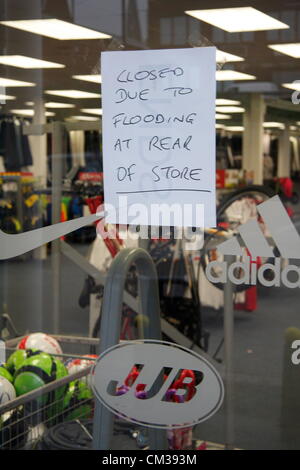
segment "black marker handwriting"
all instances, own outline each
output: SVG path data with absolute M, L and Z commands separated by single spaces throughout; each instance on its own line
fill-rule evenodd
M 148 89 L 144 89 L 140 91 L 133 91 L 129 91 L 124 88 L 119 88 L 114 94 L 118 95 L 119 101 L 115 101 L 116 104 L 120 104 L 129 99 L 129 100 L 133 100 L 138 99 L 136 100 L 147 101 L 149 98 L 146 96 L 148 95 L 150 90 Z
M 178 123 L 187 124 L 193 125 L 198 113 L 192 112 L 188 114 L 184 114 L 169 116 L 167 116 L 161 113 L 154 114 L 134 115 L 129 115 L 125 113 L 118 113 L 112 117 L 112 121 L 115 128 L 119 125 L 127 126 L 128 125 L 136 125 L 140 123 L 145 124 L 154 124 L 158 125 L 163 124 L 174 124 Z
M 160 78 L 165 78 L 171 75 L 174 76 L 183 76 L 184 72 L 183 68 L 179 67 L 171 68 L 167 67 L 159 70 L 154 69 L 150 70 L 142 70 L 135 72 L 129 71 L 125 69 L 121 71 L 117 77 L 117 81 L 121 83 L 126 83 L 130 82 L 146 80 L 147 79 L 152 80 L 156 80 Z
M 203 170 L 200 168 L 193 168 L 185 167 L 181 170 L 177 168 L 173 165 L 164 167 L 154 166 L 151 171 L 155 178 L 153 182 L 158 182 L 164 179 L 177 179 L 177 178 L 181 179 L 188 180 L 200 181 L 200 172 Z
M 182 138 L 168 137 L 170 136 L 164 137 L 154 136 L 150 139 L 149 144 L 149 151 L 153 150 L 151 149 L 156 149 L 161 151 L 168 150 L 166 151 L 175 150 L 179 150 L 184 149 L 189 151 L 191 150 L 189 146 L 190 143 L 192 139 L 191 135 L 184 140 Z

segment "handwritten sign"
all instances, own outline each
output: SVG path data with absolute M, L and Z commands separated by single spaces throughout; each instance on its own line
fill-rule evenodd
M 185 49 L 105 52 L 101 57 L 103 125 L 103 155 L 105 203 L 117 208 L 117 215 L 109 215 L 108 221 L 112 223 L 133 223 L 129 218 L 135 215 L 131 210 L 133 206 L 140 207 L 139 225 L 153 225 L 149 220 L 149 215 L 158 204 L 187 206 L 192 207 L 203 204 L 205 226 L 216 226 L 215 178 L 215 108 L 216 86 L 216 52 L 214 47 Z M 191 210 L 185 213 L 184 219 L 180 225 L 186 227 L 199 226 L 195 211 Z M 160 225 L 168 225 L 163 213 Z

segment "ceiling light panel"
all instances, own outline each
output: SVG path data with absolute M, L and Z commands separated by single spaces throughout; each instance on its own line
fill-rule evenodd
M 97 74 L 93 75 L 73 75 L 72 78 L 79 80 L 87 81 L 89 82 L 96 83 L 100 84 L 102 82 L 100 74 Z
M 216 106 L 216 111 L 222 113 L 243 113 L 245 112 L 245 108 L 241 107 L 233 106 Z
M 80 111 L 85 113 L 98 115 L 102 115 L 102 109 L 100 108 L 90 108 L 88 109 L 84 108 L 86 109 L 81 109 Z
M 34 110 L 30 109 L 12 109 L 11 112 L 18 115 L 30 116 L 34 116 Z M 46 112 L 45 115 L 50 117 L 51 116 L 55 116 L 55 113 L 51 112 Z
M 14 100 L 17 98 L 14 96 L 2 94 L 0 94 L 0 103 L 2 103 L 9 100 Z
M 240 101 L 238 101 L 227 99 L 218 98 L 217 100 L 216 98 L 216 105 L 222 106 L 225 105 L 223 106 L 230 105 L 239 105 L 241 104 Z
M 72 117 L 68 118 L 68 120 L 85 121 L 99 121 L 99 119 L 98 117 L 90 116 L 71 116 Z
M 278 122 L 264 122 L 263 125 L 264 128 L 275 128 L 284 129 L 285 127 L 286 126 L 282 123 Z
M 111 38 L 111 36 L 103 33 L 71 23 L 56 19 L 35 19 L 33 20 L 2 21 L 0 24 L 32 33 L 60 40 L 74 40 L 97 39 L 104 39 Z
M 6 55 L 4 56 L 0 56 L 0 64 L 26 69 L 33 69 L 54 68 L 64 68 L 65 65 L 38 59 L 33 58 L 21 55 Z
M 297 82 L 289 83 L 285 83 L 281 85 L 285 88 L 286 88 L 297 91 L 300 91 L 300 81 L 295 81 Z
M 300 58 L 300 43 L 291 43 L 289 44 L 280 44 L 268 45 L 269 48 L 275 51 L 289 56 L 295 58 Z
M 231 116 L 227 114 L 221 114 L 217 113 L 215 116 L 216 121 L 217 120 L 222 120 L 220 119 L 224 120 L 224 119 L 226 120 L 231 119 Z
M 221 51 L 217 49 L 216 54 L 216 60 L 218 63 L 229 62 L 238 62 L 245 61 L 245 59 L 239 56 L 222 51 Z
M 46 102 L 45 105 L 46 108 L 61 109 L 75 108 L 75 105 L 67 103 L 55 102 Z M 32 101 L 28 101 L 24 103 L 28 106 L 34 106 L 34 102 Z
M 28 87 L 35 86 L 35 84 L 34 83 L 17 80 L 0 77 L 0 87 Z
M 279 29 L 288 29 L 289 25 L 285 24 L 274 18 L 252 7 L 240 7 L 236 8 L 225 8 L 219 9 L 197 10 L 193 10 L 185 11 L 185 13 L 195 18 L 210 24 L 231 33 L 236 32 L 259 31 Z
M 75 106 L 76 105 L 66 103 L 54 102 L 46 102 L 45 105 L 46 108 L 61 109 L 74 108 Z
M 244 127 L 242 126 L 226 126 L 226 130 L 234 132 L 236 131 L 237 132 L 242 132 L 244 131 Z
M 230 81 L 249 80 L 255 80 L 256 78 L 255 76 L 248 74 L 236 71 L 230 70 L 221 70 L 216 72 L 216 80 L 219 81 Z
M 46 90 L 45 93 L 56 96 L 68 97 L 69 98 L 75 99 L 96 98 L 100 98 L 101 96 L 100 94 L 92 93 L 79 90 Z

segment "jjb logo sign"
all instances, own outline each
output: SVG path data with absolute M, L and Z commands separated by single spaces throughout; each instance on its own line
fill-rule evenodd
M 195 425 L 210 418 L 213 414 L 217 412 L 223 402 L 224 388 L 220 375 L 208 361 L 194 352 L 176 344 L 152 340 L 142 340 L 122 343 L 106 350 L 97 361 L 92 373 L 92 386 L 96 396 L 111 412 L 129 421 L 145 426 L 159 428 L 180 428 Z

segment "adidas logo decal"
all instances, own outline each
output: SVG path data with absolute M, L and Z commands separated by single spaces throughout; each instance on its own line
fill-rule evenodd
M 274 253 L 274 248 L 270 246 L 265 238 L 257 220 L 250 220 L 238 228 L 239 235 L 250 253 L 252 261 L 248 255 L 243 261 L 238 261 L 233 263 L 227 268 L 227 262 L 223 261 L 213 261 L 208 264 L 206 268 L 206 275 L 209 281 L 213 283 L 226 283 L 228 279 L 235 285 L 245 284 L 256 285 L 258 279 L 261 284 L 268 287 L 279 286 L 282 284 L 290 288 L 295 288 L 300 287 L 300 267 L 293 265 L 288 265 L 281 271 L 281 258 L 288 259 L 300 259 L 300 237 L 296 229 L 292 223 L 279 197 L 276 196 L 257 206 L 257 210 L 264 221 L 276 246 L 280 253 L 281 257 L 276 257 Z M 246 256 L 236 236 L 218 245 L 217 249 L 222 255 Z M 274 258 L 274 264 L 270 263 L 265 263 L 257 270 L 256 257 Z M 272 272 L 273 276 L 271 280 L 265 277 L 266 271 Z M 216 269 L 222 272 L 217 276 L 213 275 L 212 271 Z M 235 275 L 237 270 L 239 271 L 239 276 Z

